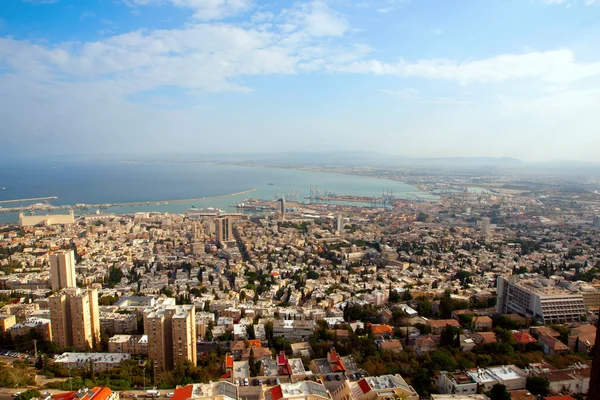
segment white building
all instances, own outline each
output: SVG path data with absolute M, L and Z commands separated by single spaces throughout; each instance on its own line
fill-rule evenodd
M 65 367 L 67 369 L 89 369 L 91 365 L 95 373 L 105 371 L 119 367 L 122 362 L 130 359 L 131 358 L 130 354 L 106 353 L 69 353 L 68 352 L 57 356 L 54 362 Z
M 544 324 L 580 321 L 582 316 L 586 314 L 583 296 L 580 292 L 574 292 L 562 287 L 557 286 L 557 281 L 537 276 L 527 279 L 515 275 L 508 277 L 499 277 L 497 283 L 497 312 L 502 314 L 509 313 L 516 313 L 534 318 Z
M 450 373 L 446 371 L 441 371 L 437 380 L 437 386 L 439 391 L 444 394 L 448 394 L 465 395 L 477 393 L 477 382 L 469 375 L 465 373 Z
M 506 366 L 499 366 L 487 368 L 478 368 L 466 371 L 466 372 L 477 384 L 481 391 L 486 392 L 490 390 L 496 384 L 500 384 L 505 385 L 508 391 L 525 389 L 526 387 L 527 374 L 522 370 L 514 365 L 508 365 Z

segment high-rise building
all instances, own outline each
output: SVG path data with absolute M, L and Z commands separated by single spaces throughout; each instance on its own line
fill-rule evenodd
M 280 219 L 284 220 L 286 215 L 286 203 L 285 198 L 286 197 L 282 196 L 277 200 L 278 206 L 278 211 L 280 218 Z
M 595 215 L 593 221 L 593 227 L 599 229 L 600 229 L 600 215 Z
M 58 291 L 65 288 L 72 288 L 76 287 L 75 259 L 73 250 L 61 250 L 50 254 L 50 265 L 51 285 L 52 291 Z
M 336 220 L 336 225 L 335 229 L 339 232 L 343 231 L 344 223 L 343 215 L 341 213 L 337 215 Z
M 497 312 L 501 314 L 508 313 L 516 313 L 533 318 L 544 324 L 572 322 L 581 321 L 581 317 L 587 315 L 582 294 L 563 286 L 563 282 L 538 276 L 534 278 L 524 278 L 514 275 L 507 278 L 500 276 L 497 281 Z
M 156 375 L 171 370 L 187 360 L 195 365 L 197 361 L 196 338 L 195 305 L 180 305 L 160 304 L 144 310 L 144 332 L 148 337 L 148 358 L 153 361 Z
M 228 217 L 223 217 L 215 219 L 216 225 L 216 236 L 217 240 L 220 244 L 232 240 L 233 234 L 232 235 L 231 219 Z
M 72 346 L 78 350 L 83 351 L 87 349 L 91 349 L 100 341 L 100 325 L 98 305 L 98 293 L 96 289 L 67 288 L 49 298 L 51 321 L 51 325 L 53 341 L 61 348 Z
M 487 235 L 489 235 L 491 232 L 491 221 L 489 217 L 483 217 L 481 221 L 481 230 L 482 234 Z

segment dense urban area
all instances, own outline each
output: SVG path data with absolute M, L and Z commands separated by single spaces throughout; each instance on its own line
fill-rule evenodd
M 183 215 L 145 212 L 119 215 L 98 212 L 74 216 L 21 216 L 19 223 L 2 226 L 0 238 L 0 391 L 21 400 L 36 398 L 63 400 L 113 400 L 129 397 L 169 397 L 176 400 L 199 399 L 336 400 L 415 399 L 584 399 L 588 394 L 600 299 L 600 182 L 556 177 L 518 179 L 496 175 L 450 174 L 380 170 L 342 171 L 333 167 L 328 170 L 403 180 L 439 197 L 438 201 L 422 199 L 400 200 L 387 193 L 372 204 L 340 202 L 315 196 L 304 202 L 276 199 L 240 212 L 227 212 L 216 209 L 192 209 Z

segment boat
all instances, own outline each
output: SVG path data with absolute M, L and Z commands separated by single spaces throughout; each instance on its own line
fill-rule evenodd
M 6 188 L 5 187 L 1 187 L 1 190 L 6 190 Z
M 268 183 L 268 185 L 273 186 L 275 184 L 272 183 Z

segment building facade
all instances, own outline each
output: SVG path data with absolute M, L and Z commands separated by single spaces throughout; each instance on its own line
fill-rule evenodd
M 64 289 L 59 293 L 49 297 L 52 334 L 53 341 L 61 348 L 72 346 L 78 350 L 82 351 L 88 349 L 92 349 L 100 340 L 100 326 L 98 306 L 98 294 L 96 289 L 85 289 L 72 288 L 68 289 Z
M 51 285 L 52 291 L 58 291 L 65 288 L 72 288 L 76 287 L 76 283 L 75 258 L 73 250 L 61 250 L 50 254 L 50 265 Z
M 233 236 L 232 232 L 231 219 L 228 217 L 222 217 L 215 220 L 216 226 L 216 239 L 219 244 L 232 240 Z
M 197 361 L 195 307 L 194 305 L 159 305 L 144 311 L 144 332 L 148 337 L 148 358 L 153 361 L 156 375 L 170 370 L 186 360 L 190 361 L 195 365 Z
M 544 324 L 581 321 L 582 316 L 586 314 L 586 311 L 582 294 L 557 286 L 554 280 L 541 277 L 523 279 L 514 275 L 509 277 L 499 277 L 497 283 L 497 312 L 502 314 L 515 313 L 525 316 L 532 317 Z

